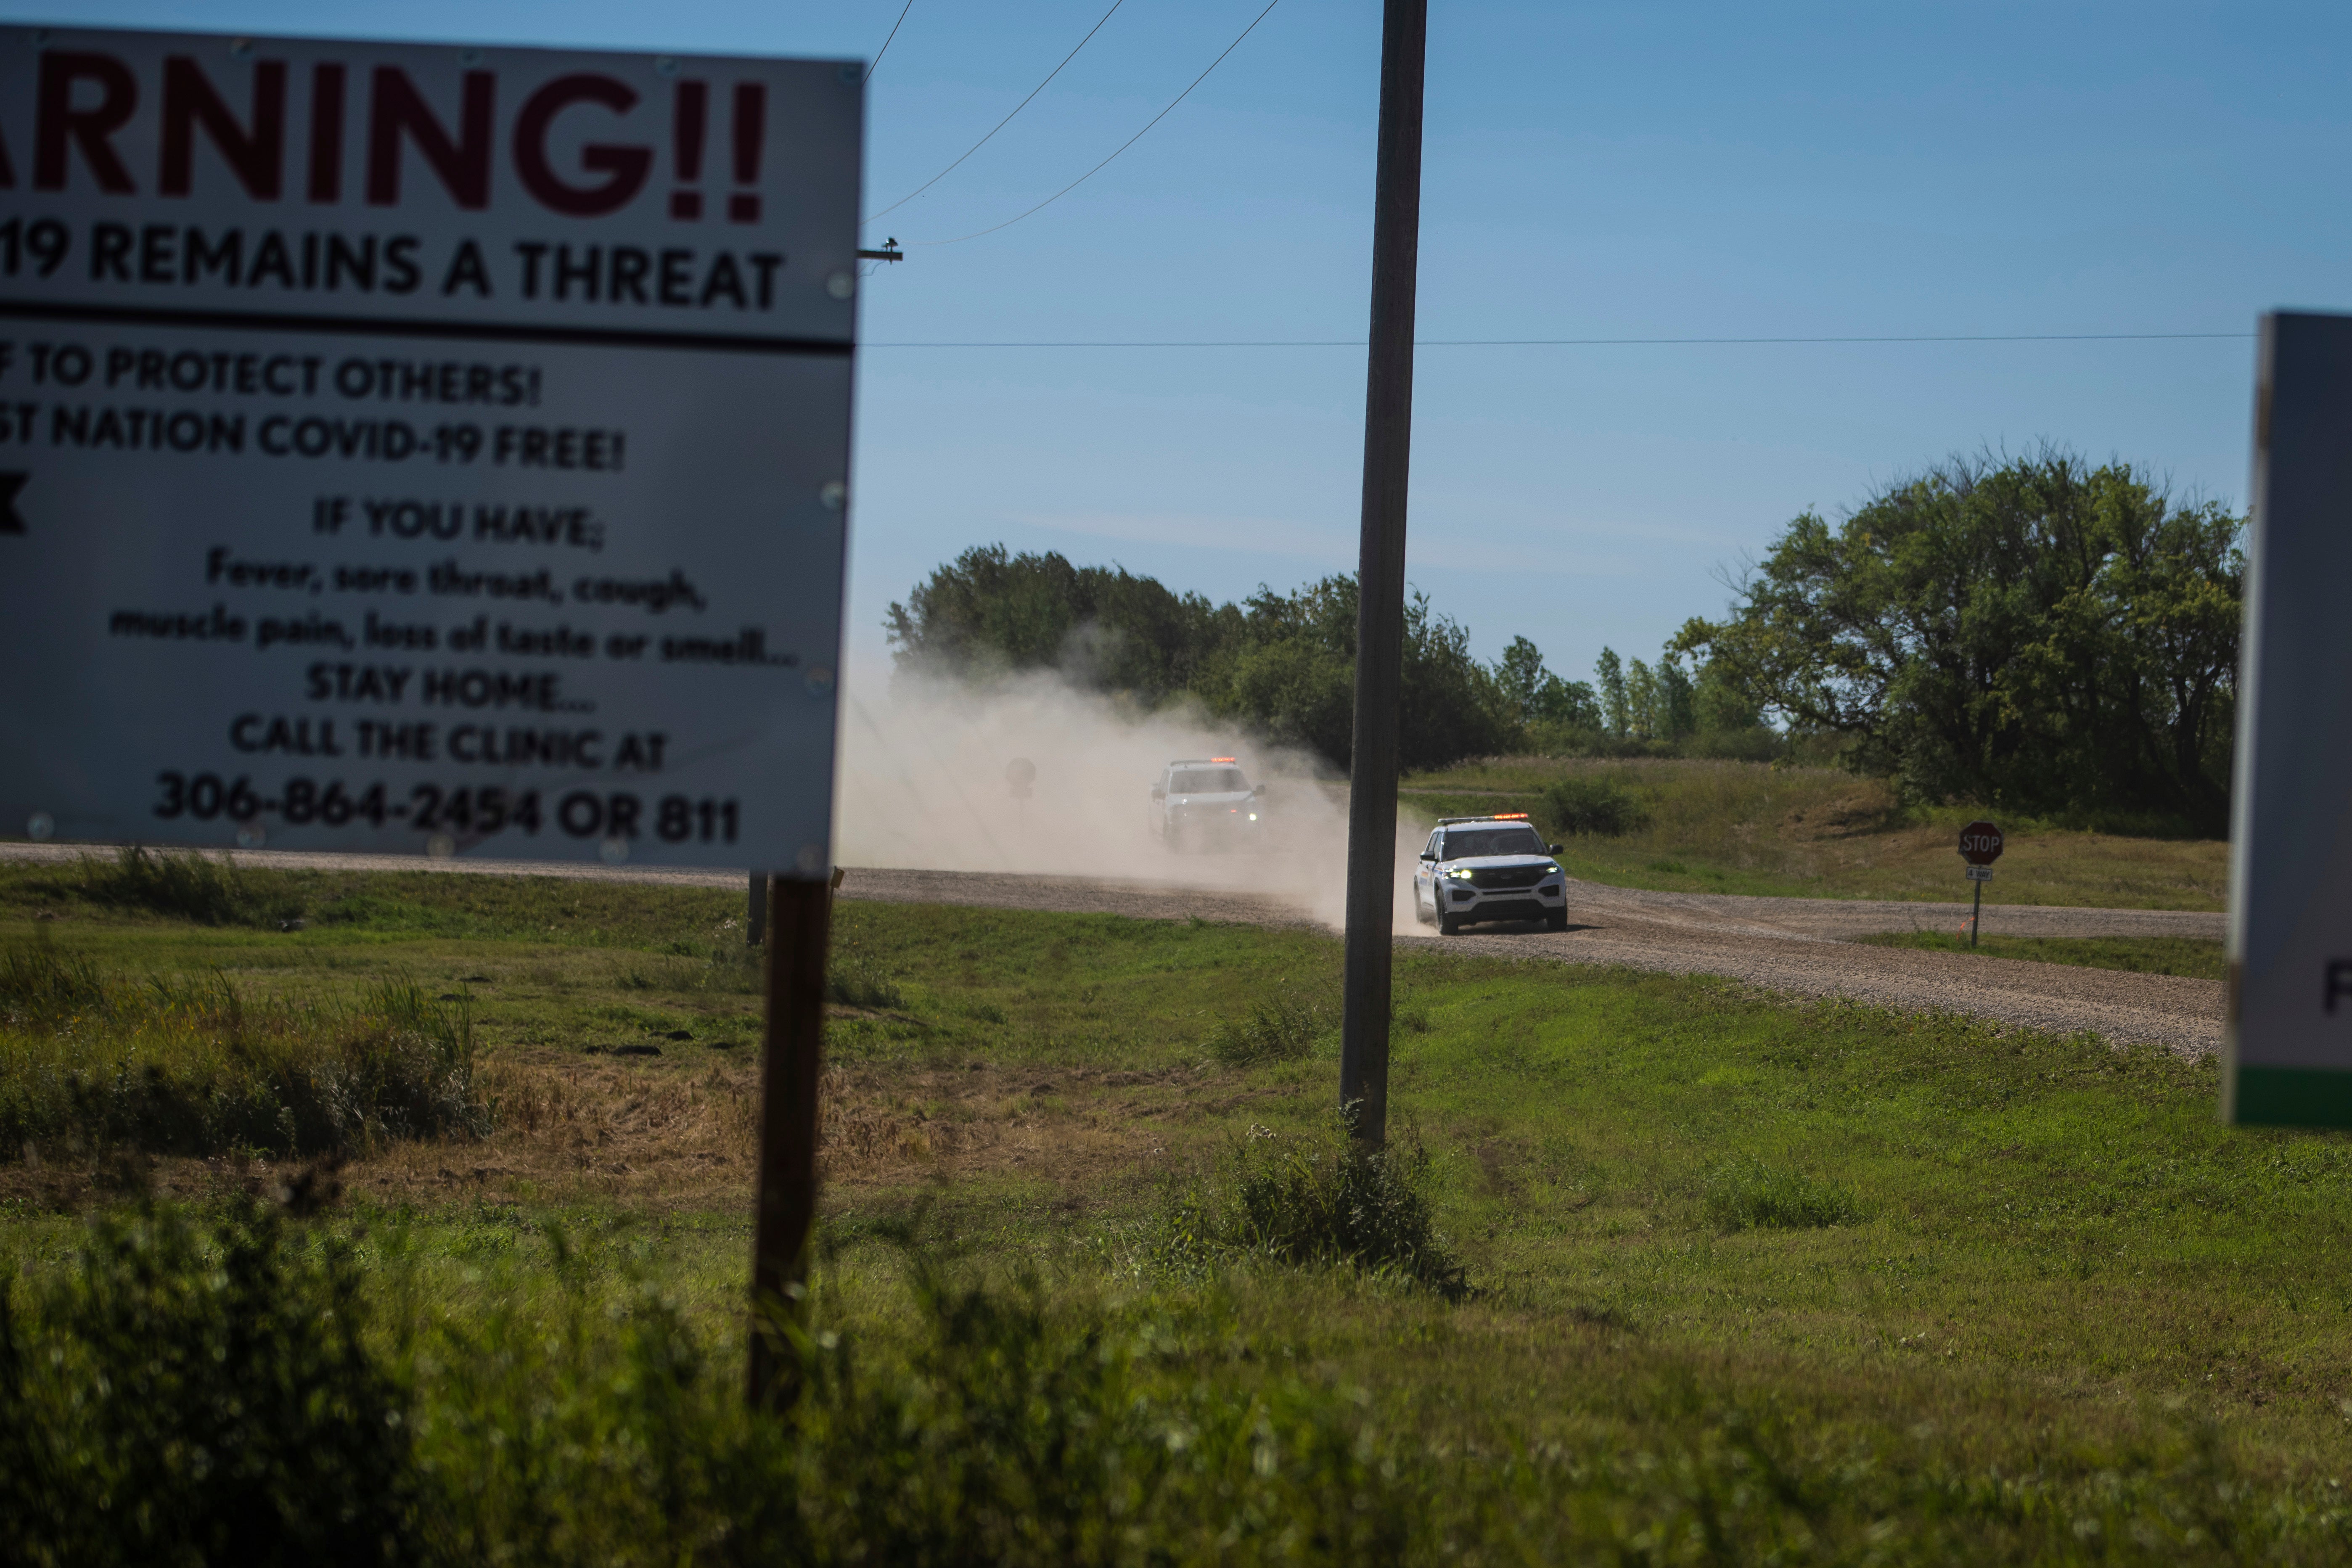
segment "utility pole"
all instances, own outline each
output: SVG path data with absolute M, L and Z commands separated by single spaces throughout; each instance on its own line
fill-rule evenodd
M 1374 1148 L 1384 1143 L 1387 1100 L 1402 651 L 1427 0 L 1385 0 L 1381 62 L 1362 510 L 1358 584 L 1359 607 L 1348 862 L 1341 1104 L 1355 1109 L 1357 1139 Z

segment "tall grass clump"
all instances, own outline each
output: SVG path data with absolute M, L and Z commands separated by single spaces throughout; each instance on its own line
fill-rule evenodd
M 1704 1205 L 1709 1221 L 1727 1230 L 1762 1228 L 1801 1229 L 1859 1224 L 1865 1216 L 1858 1198 L 1843 1186 L 1812 1178 L 1801 1172 L 1752 1161 L 1727 1163 L 1708 1175 Z
M 826 985 L 827 999 L 839 1005 L 869 1009 L 899 1009 L 905 1005 L 906 997 L 896 979 L 868 961 L 857 958 L 837 959 L 829 968 Z
M 1619 837 L 1638 830 L 1648 822 L 1649 812 L 1639 795 L 1609 779 L 1572 773 L 1550 783 L 1542 793 L 1544 815 L 1555 832 L 1569 836 Z
M 1152 1247 L 1155 1261 L 1174 1273 L 1197 1275 L 1221 1258 L 1262 1258 L 1290 1267 L 1346 1268 L 1431 1289 L 1447 1300 L 1462 1300 L 1470 1291 L 1466 1269 L 1438 1229 L 1425 1193 L 1429 1157 L 1415 1141 L 1410 1147 L 1369 1148 L 1353 1138 L 1351 1116 L 1342 1118 L 1335 1134 L 1317 1139 L 1256 1133 L 1236 1145 L 1218 1169 L 1169 1192 Z
M 33 945 L 0 949 L 0 1019 L 57 1020 L 101 1005 L 108 994 L 105 979 L 94 962 L 83 955 L 60 954 L 46 942 Z
M 225 977 L 110 982 L 85 961 L 37 947 L 0 955 L 0 1159 L 28 1149 L 120 1149 L 198 1156 L 236 1152 L 307 1154 L 362 1149 L 383 1140 L 478 1135 L 488 1131 L 488 1112 L 476 1090 L 473 1025 L 466 1009 L 443 1007 L 413 983 L 383 982 L 345 1001 L 317 1004 L 247 996 Z
M 1312 1002 L 1287 995 L 1255 1003 L 1239 1017 L 1223 1019 L 1213 1026 L 1204 1042 L 1213 1058 L 1225 1065 L 1240 1067 L 1301 1058 L 1308 1055 L 1327 1026 L 1323 1008 Z
M 138 845 L 121 847 L 111 861 L 86 855 L 80 858 L 81 895 L 91 902 L 208 925 L 257 925 L 283 923 L 302 912 L 297 903 L 266 890 L 256 879 L 226 858 L 215 859 L 197 852 L 153 853 Z

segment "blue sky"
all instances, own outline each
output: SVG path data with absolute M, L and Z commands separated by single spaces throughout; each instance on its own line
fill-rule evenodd
M 2321 5 L 1436 4 L 1433 5 L 1420 302 L 1423 339 L 2248 332 L 2263 309 L 2352 305 L 2345 168 L 2352 166 L 2352 13 Z M 961 547 L 988 541 L 1122 565 L 1223 598 L 1353 568 L 1360 478 L 1361 349 L 928 349 L 886 344 L 1011 340 L 1361 339 L 1367 306 L 1379 12 L 1375 0 L 1286 0 L 1178 110 L 1094 179 L 1033 217 L 977 240 L 932 245 L 1007 219 L 1085 171 L 1156 113 L 1250 21 L 1265 0 L 1127 0 L 1084 53 L 981 153 L 868 232 L 906 241 L 909 258 L 866 285 L 850 607 L 853 657 L 880 658 L 884 606 Z M 1410 574 L 1491 658 L 1518 633 L 1578 678 L 1602 645 L 1648 655 L 1689 616 L 1721 610 L 1719 582 L 1800 510 L 1849 508 L 1880 484 L 1953 451 L 2055 442 L 2147 465 L 2179 489 L 2240 504 L 2246 486 L 2252 344 L 2231 338 L 2155 342 L 1423 348 L 1417 382 Z M 654 48 L 872 56 L 904 0 L 666 4 L 79 0 L 69 19 L 89 23 Z M 1008 111 L 1099 17 L 1109 0 L 916 0 L 870 85 L 868 210 L 919 186 Z

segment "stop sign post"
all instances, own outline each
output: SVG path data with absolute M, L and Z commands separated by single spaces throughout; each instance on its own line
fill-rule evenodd
M 1968 874 L 1972 884 L 1972 910 L 1969 930 L 1971 949 L 1977 946 L 1983 884 L 1990 879 L 1992 863 L 2000 858 L 2004 847 L 2004 837 L 2000 828 L 1990 821 L 1978 820 L 1970 823 L 1960 831 L 1958 851 L 1968 865 Z

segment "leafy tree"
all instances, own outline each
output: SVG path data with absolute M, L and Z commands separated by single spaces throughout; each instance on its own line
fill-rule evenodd
M 1245 721 L 1271 742 L 1303 747 L 1345 768 L 1351 752 L 1357 598 L 1353 577 L 1332 576 L 1282 595 L 1263 585 L 1246 603 L 1233 640 L 1207 661 L 1192 690 L 1212 712 Z
M 1717 660 L 1700 662 L 1692 694 L 1693 710 L 1697 731 L 1703 733 L 1728 733 L 1758 730 L 1764 727 L 1763 706 L 1738 683 L 1727 663 Z
M 1605 645 L 1595 662 L 1595 675 L 1600 692 L 1600 705 L 1604 729 L 1608 734 L 1622 739 L 1629 735 L 1632 724 L 1632 713 L 1623 666 L 1618 655 Z
M 1402 721 L 1399 765 L 1406 771 L 1444 766 L 1465 756 L 1499 752 L 1507 747 L 1516 731 L 1491 674 L 1471 656 L 1467 628 L 1432 610 L 1427 595 L 1413 594 L 1405 606 L 1405 631 L 1402 667 Z
M 1698 728 L 1693 679 L 1682 666 L 1680 654 L 1670 645 L 1654 668 L 1637 658 L 1627 664 L 1624 677 L 1627 735 L 1633 740 L 1671 744 L 1691 734 Z
M 1358 590 L 1352 575 L 1334 575 L 1283 595 L 1263 587 L 1249 599 L 1234 640 L 1207 665 L 1192 690 L 1213 712 L 1243 720 L 1271 740 L 1307 747 L 1342 768 L 1351 761 Z M 1404 769 L 1436 767 L 1473 753 L 1503 750 L 1512 729 L 1501 685 L 1469 655 L 1467 629 L 1432 610 L 1427 595 L 1414 594 L 1405 605 L 1401 693 L 1400 762 Z
M 1654 672 L 1641 658 L 1633 658 L 1626 667 L 1625 683 L 1627 715 L 1627 732 L 1631 738 L 1638 740 L 1666 739 L 1659 728 L 1657 680 Z
M 1515 637 L 1493 672 L 1507 701 L 1523 722 L 1534 721 L 1538 695 L 1549 672 L 1546 669 L 1540 651 L 1528 637 Z
M 1544 722 L 1577 731 L 1596 731 L 1601 728 L 1601 719 L 1600 706 L 1592 687 L 1588 682 L 1565 681 L 1554 675 L 1548 682 L 1538 700 L 1538 719 Z
M 1844 737 L 1851 765 L 1895 777 L 1914 799 L 1971 799 L 2044 815 L 2166 820 L 2214 835 L 2226 830 L 2244 521 L 2215 504 L 2179 502 L 2127 464 L 2092 468 L 2073 454 L 2048 448 L 2027 459 L 1958 458 L 1886 488 L 1837 527 L 1811 511 L 1795 518 L 1742 584 L 1727 620 L 1689 622 L 1675 646 L 1706 652 L 1729 682 L 1800 727 Z
M 1185 687 L 1237 617 L 1227 605 L 1221 613 L 1202 595 L 1174 595 L 1153 578 L 1135 576 L 1119 568 L 1077 567 L 1057 553 L 1012 555 L 999 544 L 971 548 L 888 608 L 886 622 L 899 667 L 971 677 L 1036 668 L 1061 668 L 1088 686 L 1156 703 Z
M 1118 695 L 1149 708 L 1189 697 L 1220 717 L 1238 720 L 1272 741 L 1304 747 L 1344 768 L 1351 752 L 1357 592 L 1353 576 L 1330 576 L 1284 595 L 1263 586 L 1241 606 L 1171 592 L 1155 580 L 1114 568 L 1076 567 L 1057 553 L 1012 555 L 1001 544 L 969 549 L 889 608 L 886 623 L 900 669 L 972 680 L 1020 669 L 1054 668 L 1081 686 Z M 1516 725 L 1497 679 L 1470 657 L 1467 632 L 1416 594 L 1405 608 L 1400 749 L 1406 768 L 1438 766 L 1475 752 L 1501 750 Z
M 1695 683 L 1671 647 L 1662 657 L 1656 670 L 1653 733 L 1660 739 L 1678 741 L 1697 730 Z
M 1525 637 L 1516 637 L 1492 672 L 1509 711 L 1521 725 L 1548 725 L 1570 730 L 1599 731 L 1601 717 L 1592 689 L 1588 683 L 1565 681 L 1546 668 L 1539 649 Z

